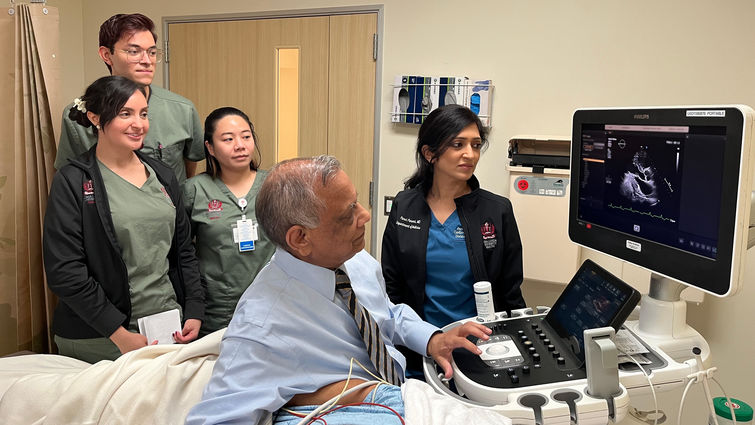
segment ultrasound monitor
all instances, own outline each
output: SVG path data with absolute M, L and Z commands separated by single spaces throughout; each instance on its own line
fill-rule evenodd
M 740 288 L 744 272 L 743 255 L 747 248 L 749 216 L 751 210 L 753 183 L 752 110 L 745 106 L 603 109 L 580 109 L 574 113 L 571 155 L 571 192 L 569 218 L 569 235 L 574 242 L 640 266 L 658 274 L 717 296 L 732 295 Z
M 639 266 L 651 271 L 650 291 L 642 300 L 637 330 L 645 339 L 655 343 L 676 359 L 688 356 L 691 346 L 708 347 L 701 335 L 686 324 L 686 303 L 678 297 L 686 284 L 718 297 L 734 295 L 743 283 L 748 242 L 753 240 L 752 216 L 755 149 L 751 141 L 753 130 L 753 110 L 746 106 L 653 107 L 643 108 L 579 109 L 573 114 L 570 199 L 568 232 L 571 240 L 581 245 Z

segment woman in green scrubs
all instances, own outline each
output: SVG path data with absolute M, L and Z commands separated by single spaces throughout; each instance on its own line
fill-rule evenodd
M 184 186 L 184 196 L 186 211 L 190 218 L 203 282 L 206 286 L 206 315 L 199 335 L 205 335 L 227 326 L 232 316 L 239 298 L 273 254 L 274 246 L 258 226 L 254 209 L 257 194 L 268 172 L 258 169 L 260 157 L 256 147 L 256 135 L 253 124 L 245 113 L 233 107 L 223 107 L 211 112 L 205 120 L 205 140 L 206 172 L 189 179 Z
M 182 192 L 173 171 L 166 165 L 138 152 L 149 129 L 148 106 L 143 88 L 123 77 L 109 76 L 96 80 L 68 112 L 72 120 L 93 130 L 98 139 L 95 146 L 60 169 L 54 177 L 45 214 L 43 247 L 48 286 L 59 298 L 53 321 L 55 341 L 61 354 L 92 362 L 107 359 L 113 360 L 122 354 L 153 343 L 138 332 L 138 319 L 177 308 L 183 323 L 175 323 L 177 329 L 172 338 L 175 342 L 188 342 L 197 338 L 204 312 L 204 296 L 196 257 L 192 245 L 188 218 L 182 208 Z

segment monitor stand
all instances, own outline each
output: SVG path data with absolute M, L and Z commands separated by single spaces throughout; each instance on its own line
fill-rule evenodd
M 702 357 L 704 361 L 708 360 L 710 353 L 709 346 L 701 334 L 687 324 L 686 319 L 687 306 L 686 301 L 680 299 L 680 295 L 685 286 L 671 279 L 652 273 L 651 277 L 649 293 L 643 296 L 640 306 L 639 322 L 627 322 L 626 326 L 643 339 L 659 347 L 674 360 L 680 362 L 693 358 L 692 347 L 699 347 L 702 351 Z

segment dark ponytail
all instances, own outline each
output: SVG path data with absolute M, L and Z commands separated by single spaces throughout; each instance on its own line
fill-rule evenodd
M 419 185 L 426 195 L 432 187 L 434 170 L 432 162 L 426 159 L 422 151 L 424 146 L 428 146 L 429 151 L 432 155 L 432 160 L 440 157 L 448 148 L 454 139 L 463 129 L 471 124 L 475 124 L 479 131 L 482 142 L 482 149 L 486 148 L 488 142 L 487 138 L 488 132 L 477 115 L 468 108 L 460 105 L 452 104 L 439 107 L 429 114 L 419 129 L 416 151 L 417 168 L 413 174 L 405 180 L 405 189 L 413 188 Z
M 100 118 L 99 123 L 101 129 L 115 118 L 131 96 L 138 90 L 147 97 L 144 89 L 133 81 L 121 76 L 107 76 L 98 79 L 87 88 L 84 95 L 74 101 L 74 105 L 70 109 L 68 115 L 71 120 L 86 128 L 93 127 L 93 123 L 89 119 L 87 115 L 87 111 L 97 114 Z M 98 130 L 95 126 L 93 129 L 94 134 L 98 135 Z

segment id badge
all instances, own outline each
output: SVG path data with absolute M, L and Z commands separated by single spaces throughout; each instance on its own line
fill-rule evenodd
M 234 230 L 234 236 L 237 236 L 237 240 L 240 252 L 255 251 L 255 242 L 257 239 L 257 223 L 252 220 L 242 219 L 236 221 L 236 227 Z

